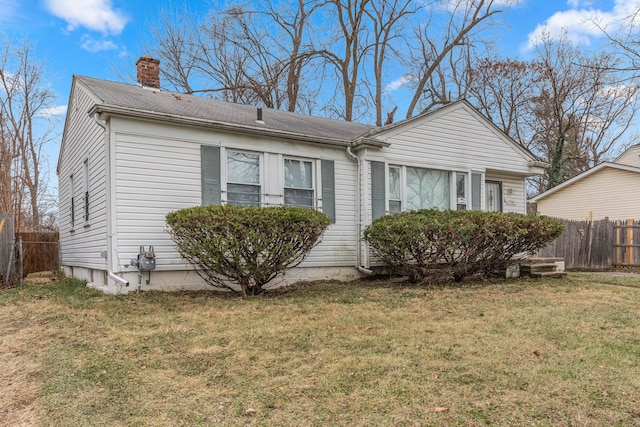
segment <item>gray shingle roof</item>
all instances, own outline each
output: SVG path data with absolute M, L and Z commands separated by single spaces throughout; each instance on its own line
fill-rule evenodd
M 207 98 L 171 92 L 81 76 L 74 76 L 76 80 L 88 88 L 101 102 L 100 106 L 130 110 L 132 112 L 156 113 L 160 115 L 218 123 L 225 125 L 249 128 L 267 133 L 279 132 L 303 136 L 307 138 L 330 139 L 347 143 L 375 129 L 373 126 L 299 114 L 273 109 L 263 108 L 263 124 L 256 122 L 257 110 L 255 106 L 235 104 Z

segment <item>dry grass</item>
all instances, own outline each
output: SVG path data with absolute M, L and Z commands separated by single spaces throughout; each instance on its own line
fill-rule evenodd
M 425 288 L 367 280 L 356 284 L 320 283 L 277 296 L 243 299 L 210 293 L 146 294 L 115 297 L 98 294 L 68 280 L 46 287 L 26 287 L 0 293 L 0 362 L 9 369 L 0 370 L 4 398 L 0 402 L 0 425 L 102 426 L 199 425 L 297 426 L 530 425 L 640 425 L 640 290 L 622 286 L 601 285 L 598 276 L 570 275 L 566 280 L 501 282 L 455 288 Z

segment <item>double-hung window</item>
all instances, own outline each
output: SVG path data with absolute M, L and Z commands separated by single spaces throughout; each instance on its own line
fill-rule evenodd
M 261 206 L 261 191 L 260 154 L 244 152 L 227 151 L 227 203 L 231 205 L 250 206 Z
M 313 162 L 305 160 L 284 158 L 284 204 L 290 206 L 314 208 L 315 204 Z

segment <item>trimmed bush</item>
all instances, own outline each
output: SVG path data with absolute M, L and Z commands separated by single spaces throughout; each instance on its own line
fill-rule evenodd
M 517 254 L 535 251 L 556 238 L 563 230 L 562 223 L 548 217 L 496 212 L 419 210 L 381 217 L 373 222 L 364 232 L 364 239 L 369 243 L 373 253 L 389 265 L 396 274 L 406 276 L 412 281 L 419 281 L 434 274 L 436 271 L 446 279 L 458 282 L 470 275 L 480 274 L 484 277 L 496 271 L 501 271 L 514 262 Z
M 265 285 L 279 274 L 298 265 L 319 242 L 322 235 L 330 223 L 330 219 L 322 213 L 310 209 L 290 207 L 244 207 L 227 205 L 188 208 L 169 213 L 166 218 L 170 234 L 181 256 L 192 264 L 200 276 L 209 284 L 217 288 L 223 288 L 237 292 L 239 287 L 243 295 L 256 295 L 265 291 Z

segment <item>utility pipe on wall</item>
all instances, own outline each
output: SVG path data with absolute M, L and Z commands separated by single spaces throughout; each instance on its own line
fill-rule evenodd
M 125 286 L 129 286 L 129 282 L 121 277 L 116 275 L 113 271 L 111 264 L 112 254 L 112 250 L 107 250 L 107 276 L 116 282 L 120 284 Z M 105 122 L 100 119 L 100 113 L 96 112 L 92 117 L 96 124 L 97 124 L 104 130 L 105 134 L 105 139 L 107 154 L 108 159 L 109 157 L 109 138 L 107 126 Z M 113 249 L 113 242 L 109 240 L 113 238 L 113 226 L 109 218 L 107 226 L 108 234 L 107 243 L 110 249 Z M 108 197 L 110 196 L 110 192 L 108 190 Z M 108 187 L 112 186 L 107 182 Z M 111 175 L 108 171 L 109 177 Z M 108 217 L 112 217 L 109 214 Z
M 362 225 L 361 210 L 361 162 L 359 157 L 352 152 L 350 144 L 348 145 L 346 151 L 347 155 L 356 162 L 356 230 L 357 228 L 356 237 L 356 261 L 355 266 L 358 271 L 368 275 L 372 274 L 372 271 L 364 267 L 360 264 L 361 258 L 361 231 Z

